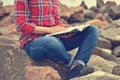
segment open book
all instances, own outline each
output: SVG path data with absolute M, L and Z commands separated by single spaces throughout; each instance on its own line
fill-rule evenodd
M 65 31 L 55 32 L 57 33 L 48 34 L 45 36 L 55 36 L 65 34 L 78 32 L 81 32 L 88 27 L 89 27 L 90 24 L 85 24 L 81 25 L 72 27 L 68 27 Z

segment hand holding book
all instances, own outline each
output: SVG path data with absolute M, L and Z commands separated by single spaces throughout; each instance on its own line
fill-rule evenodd
M 62 31 L 61 31 L 55 33 L 45 35 L 47 36 L 57 36 L 71 33 L 75 33 L 79 31 L 80 32 L 81 32 L 88 27 L 89 27 L 90 24 L 86 24 L 78 26 L 70 27 Z

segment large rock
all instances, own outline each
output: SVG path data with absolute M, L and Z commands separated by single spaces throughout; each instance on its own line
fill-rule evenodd
M 82 1 L 80 5 L 81 6 L 85 8 L 83 9 L 88 9 L 88 8 L 84 1 Z
M 110 41 L 101 37 L 99 37 L 99 40 L 97 46 L 98 47 L 106 49 L 112 49 L 112 45 Z
M 113 67 L 117 65 L 115 62 L 109 61 L 106 60 L 96 55 L 92 55 L 89 62 L 88 61 L 88 65 L 93 67 L 98 71 L 99 70 L 107 72 L 112 73 L 113 69 Z
M 92 11 L 85 9 L 84 12 L 85 18 L 90 19 L 94 19 L 96 17 L 96 13 Z
M 117 6 L 116 2 L 114 1 L 108 1 L 107 0 L 106 5 L 111 6 Z
M 97 55 L 105 59 L 105 60 L 112 61 L 118 64 L 120 64 L 120 59 L 111 54 L 112 52 L 112 51 L 108 49 L 104 49 L 102 48 L 96 47 L 93 52 L 93 54 Z
M 120 76 L 114 75 L 106 72 L 100 71 L 96 71 L 98 72 L 95 72 L 86 76 L 84 76 L 72 79 L 70 80 L 120 80 Z
M 111 25 L 108 29 L 104 30 L 105 31 L 101 33 L 101 36 L 106 39 L 110 40 L 112 42 L 113 48 L 120 45 L 120 27 L 115 25 Z
M 111 6 L 111 11 L 109 12 L 109 16 L 114 20 L 119 19 L 120 17 L 120 6 Z
M 19 48 L 18 39 L 19 37 L 16 35 L 8 35 L 4 36 L 0 35 L 0 73 L 1 71 L 0 76 L 0 80 L 26 80 L 25 77 L 25 67 L 30 65 L 31 66 L 41 66 L 39 67 L 43 66 L 43 67 L 47 66 L 51 67 L 50 66 L 56 70 L 55 72 L 57 71 L 59 74 L 61 78 L 61 80 L 66 80 L 66 76 L 68 71 L 68 68 L 64 66 L 57 63 L 57 64 L 51 61 L 47 60 L 42 61 L 38 62 L 38 63 L 31 60 L 22 49 Z M 51 69 L 52 68 L 48 68 L 51 70 L 46 70 L 48 71 L 52 70 Z
M 111 53 L 117 57 L 120 57 L 120 46 L 116 47 L 112 50 L 114 51 Z
M 116 75 L 120 76 L 120 65 L 118 65 L 114 67 L 112 73 Z
M 97 8 L 99 8 L 105 5 L 103 0 L 97 0 Z
M 42 67 L 36 66 L 27 66 L 26 69 L 26 80 L 61 80 L 61 78 L 57 71 L 51 67 L 47 66 L 42 66 L 44 67 L 40 66 Z

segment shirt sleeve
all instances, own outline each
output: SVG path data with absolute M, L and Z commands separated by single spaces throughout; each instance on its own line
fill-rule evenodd
M 28 4 L 28 0 L 15 0 L 14 3 L 14 15 L 16 26 L 17 31 L 20 31 L 24 36 L 28 36 L 32 34 L 34 30 L 34 26 L 36 26 L 36 24 L 30 22 L 29 17 L 29 11 Z
M 55 20 L 56 25 L 61 26 L 63 26 L 63 24 L 60 19 L 59 12 L 58 7 L 59 9 L 59 0 L 54 0 L 53 13 Z

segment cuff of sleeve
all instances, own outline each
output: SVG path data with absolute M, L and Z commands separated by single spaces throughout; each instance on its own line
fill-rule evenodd
M 25 34 L 23 35 L 28 35 L 32 34 L 35 28 L 36 24 L 32 23 L 27 23 L 23 25 L 25 27 L 22 27 L 22 32 Z

